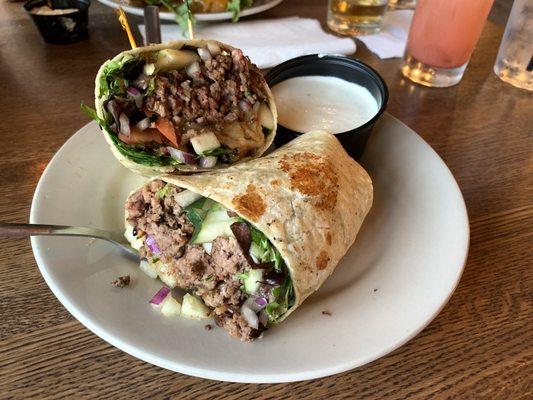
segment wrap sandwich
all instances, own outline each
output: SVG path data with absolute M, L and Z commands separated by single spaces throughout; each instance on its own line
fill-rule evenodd
M 181 313 L 190 316 L 214 315 L 215 322 L 233 336 L 245 341 L 253 340 L 271 325 L 281 322 L 324 282 L 353 243 L 364 219 L 372 205 L 373 191 L 371 179 L 361 166 L 351 159 L 334 136 L 322 131 L 314 131 L 301 136 L 268 156 L 224 169 L 201 174 L 177 176 L 166 175 L 151 180 L 130 195 L 125 205 L 126 237 L 142 256 L 141 268 L 150 275 L 158 277 L 171 288 L 179 287 L 191 292 L 183 302 Z
M 260 72 L 240 50 L 212 40 L 174 41 L 166 44 L 143 47 L 125 51 L 103 64 L 97 75 L 95 85 L 95 112 L 84 105 L 85 110 L 100 124 L 105 138 L 116 158 L 133 172 L 148 176 L 187 173 L 221 168 L 247 159 L 259 157 L 272 143 L 276 129 L 277 114 L 271 92 Z

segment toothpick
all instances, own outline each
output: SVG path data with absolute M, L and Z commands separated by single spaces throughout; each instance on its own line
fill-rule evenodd
M 126 31 L 130 44 L 131 48 L 134 49 L 137 47 L 136 43 L 131 30 L 128 20 L 124 11 L 121 6 L 119 8 L 115 10 L 118 17 L 118 19 L 124 31 Z
M 187 10 L 188 28 L 189 34 L 189 38 L 190 40 L 194 40 L 194 33 L 192 19 L 192 14 L 189 7 L 189 0 L 185 0 L 185 2 Z

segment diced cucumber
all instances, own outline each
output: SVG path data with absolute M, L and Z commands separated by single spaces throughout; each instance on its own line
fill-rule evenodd
M 158 277 L 156 266 L 146 260 L 141 260 L 140 265 L 139 265 L 141 270 L 147 275 L 154 279 Z
M 250 248 L 250 254 L 256 263 L 262 262 L 264 255 L 264 253 L 263 249 L 254 242 L 252 242 Z
M 235 218 L 229 216 L 226 209 L 212 209 L 206 216 L 204 220 L 204 223 L 209 223 L 223 221 L 228 221 L 230 220 L 234 222 Z
M 184 190 L 174 195 L 174 198 L 179 205 L 183 208 L 188 206 L 192 204 L 196 201 L 203 197 L 202 196 L 189 190 Z
M 133 234 L 134 227 L 132 225 L 128 225 L 126 228 L 124 235 L 127 240 L 131 243 L 138 239 Z
M 159 71 L 163 71 L 176 70 L 184 68 L 196 61 L 199 61 L 200 59 L 199 55 L 195 52 L 186 50 L 166 49 L 159 51 L 155 65 L 156 69 Z
M 165 299 L 162 304 L 161 308 L 161 312 L 164 316 L 169 317 L 179 316 L 181 312 L 181 304 L 176 300 L 169 294 Z
M 129 241 L 132 248 L 138 251 L 143 247 L 144 243 L 144 239 L 142 238 L 138 238 L 132 234 L 134 229 L 132 225 L 128 225 L 126 229 L 124 234 L 125 238 Z
M 243 282 L 246 293 L 251 294 L 255 294 L 257 291 L 260 285 L 260 283 L 263 279 L 263 270 L 261 269 L 252 269 L 250 270 L 249 270 L 246 278 Z
M 212 243 L 203 243 L 202 246 L 206 252 L 206 253 L 211 254 L 212 248 Z
M 273 130 L 274 128 L 274 120 L 273 115 L 270 109 L 267 104 L 264 103 L 263 102 L 259 108 L 259 120 L 261 125 L 265 128 L 269 130 Z
M 220 221 L 215 221 L 208 223 L 205 220 L 200 229 L 200 231 L 196 237 L 193 242 L 198 244 L 211 242 L 218 237 L 234 237 L 233 233 L 231 229 L 231 224 L 238 221 L 236 219 L 232 219 L 228 220 Z
M 215 134 L 212 132 L 206 132 L 194 137 L 190 139 L 191 144 L 194 150 L 198 155 L 202 154 L 207 151 L 215 149 L 220 147 L 221 145 Z
M 195 296 L 191 295 L 187 293 L 183 298 L 181 310 L 181 316 L 186 318 L 195 319 L 199 319 L 208 318 L 210 312 L 201 299 Z

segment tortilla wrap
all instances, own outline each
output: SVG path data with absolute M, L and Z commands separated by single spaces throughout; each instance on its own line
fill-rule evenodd
M 104 105 L 109 96 L 101 95 L 99 82 L 107 65 L 113 61 L 120 61 L 126 56 L 138 57 L 140 54 L 168 49 L 172 49 L 179 50 L 184 46 L 200 48 L 206 46 L 208 42 L 218 44 L 222 49 L 230 51 L 234 49 L 232 46 L 212 40 L 191 40 L 189 41 L 175 41 L 164 44 L 151 45 L 144 47 L 140 47 L 122 52 L 112 59 L 105 62 L 100 68 L 96 76 L 95 83 L 95 106 L 98 117 L 104 119 L 105 113 Z M 102 132 L 106 141 L 110 147 L 113 154 L 125 167 L 135 173 L 149 177 L 164 174 L 173 174 L 203 172 L 226 167 L 222 165 L 218 165 L 210 169 L 204 168 L 200 169 L 196 166 L 187 165 L 167 166 L 149 166 L 137 163 L 129 158 L 118 150 L 107 130 L 102 128 Z M 264 93 L 267 98 L 269 107 L 273 117 L 274 127 L 265 136 L 265 143 L 256 153 L 253 157 L 244 157 L 235 164 L 244 162 L 252 158 L 260 157 L 273 142 L 277 127 L 277 112 L 273 96 L 269 87 L 261 75 Z
M 318 289 L 332 272 L 353 243 L 365 217 L 371 208 L 373 197 L 373 187 L 370 177 L 363 168 L 346 153 L 334 135 L 321 131 L 315 131 L 303 135 L 267 156 L 221 170 L 186 176 L 162 176 L 163 181 L 192 191 L 220 203 L 251 223 L 258 229 L 263 232 L 280 253 L 286 264 L 291 275 L 295 294 L 295 305 L 276 322 L 284 319 L 292 312 L 311 294 Z

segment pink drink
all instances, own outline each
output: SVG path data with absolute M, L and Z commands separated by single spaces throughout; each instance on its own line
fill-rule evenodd
M 447 68 L 457 68 L 468 62 L 475 45 L 481 33 L 483 26 L 494 0 L 418 0 L 409 35 L 407 46 L 407 52 L 417 60 L 434 67 Z

